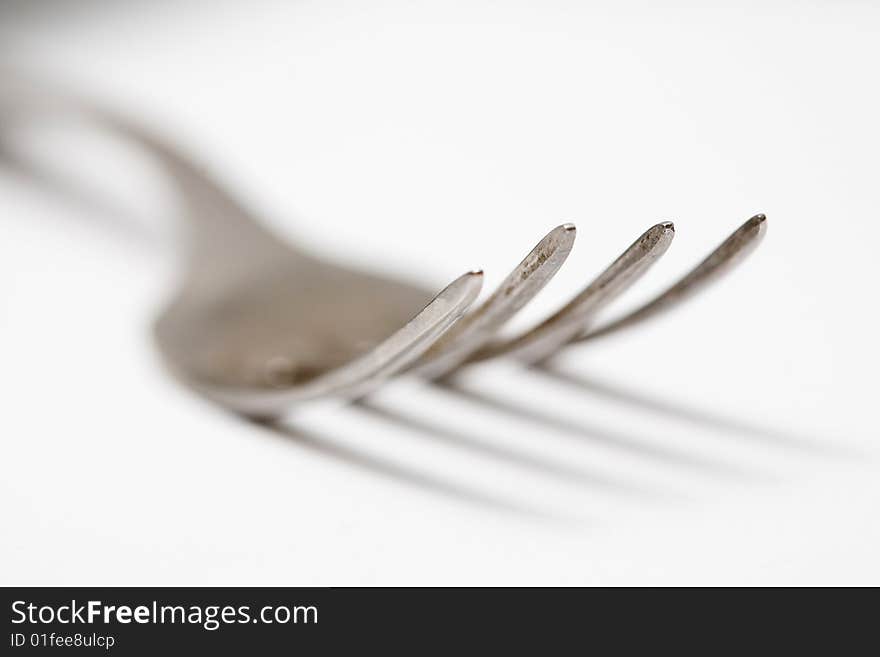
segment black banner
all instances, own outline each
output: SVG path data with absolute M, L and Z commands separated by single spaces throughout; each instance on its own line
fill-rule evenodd
M 608 646 L 680 648 L 689 645 L 705 649 L 736 646 L 745 650 L 789 647 L 805 640 L 814 648 L 823 644 L 838 651 L 847 643 L 876 646 L 877 591 L 870 591 L 865 601 L 855 591 L 595 589 L 336 589 L 290 588 L 3 588 L 5 629 L 3 654 L 92 654 L 149 655 L 217 652 L 237 654 L 333 654 L 344 649 L 378 650 L 396 648 L 413 655 L 442 646 L 446 652 L 468 654 L 475 648 L 532 647 L 539 652 Z

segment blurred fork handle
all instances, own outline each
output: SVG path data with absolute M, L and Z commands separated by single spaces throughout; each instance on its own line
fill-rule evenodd
M 51 83 L 32 81 L 14 73 L 0 72 L 0 133 L 20 122 L 28 123 L 49 118 L 62 118 L 122 140 L 152 158 L 163 170 L 182 204 L 186 244 L 190 254 L 186 261 L 194 269 L 200 269 L 203 259 L 216 259 L 216 247 L 229 244 L 231 258 L 247 244 L 266 250 L 279 242 L 225 186 L 217 181 L 211 172 L 139 122 L 111 109 Z M 286 240 L 286 252 L 306 258 L 305 254 Z M 212 244 L 210 253 L 202 254 L 205 244 Z M 215 240 L 218 231 L 224 232 L 225 240 Z

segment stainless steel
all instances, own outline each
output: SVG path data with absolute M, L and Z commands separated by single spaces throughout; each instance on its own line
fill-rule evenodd
M 718 247 L 694 268 L 664 292 L 625 316 L 578 337 L 574 342 L 581 342 L 605 336 L 634 325 L 672 309 L 679 304 L 694 296 L 742 261 L 756 248 L 766 231 L 766 215 L 758 214 L 750 218 L 735 231 Z
M 559 269 L 570 252 L 574 242 L 576 231 L 574 224 L 564 224 L 551 231 L 504 280 L 481 307 L 464 317 L 425 354 L 416 372 L 429 379 L 440 378 L 451 373 L 495 336 L 497 331 L 536 294 L 540 291 Z
M 668 249 L 674 235 L 674 228 L 672 222 L 664 222 L 654 226 L 641 235 L 633 244 L 580 293 L 561 309 L 533 328 L 514 338 L 498 341 L 475 355 L 472 360 L 477 361 L 509 354 L 529 363 L 535 363 L 548 358 L 585 331 L 590 321 L 601 309 L 627 289 Z
M 297 403 L 327 396 L 361 397 L 397 373 L 411 372 L 433 380 L 447 377 L 464 365 L 510 354 L 528 363 L 540 363 L 574 342 L 582 342 L 636 324 L 692 296 L 753 248 L 765 225 L 763 214 L 752 218 L 695 269 L 660 296 L 625 317 L 589 331 L 598 314 L 629 287 L 667 250 L 675 233 L 671 221 L 652 226 L 568 304 L 529 331 L 508 339 L 496 338 L 503 325 L 542 289 L 569 256 L 576 234 L 573 224 L 560 225 L 546 235 L 476 311 L 464 314 L 481 291 L 482 271 L 468 271 L 436 294 L 412 284 L 329 263 L 292 246 L 271 233 L 205 172 L 144 128 L 110 111 L 69 96 L 12 85 L 0 91 L 0 109 L 5 125 L 59 112 L 124 138 L 150 153 L 163 166 L 178 190 L 188 230 L 184 272 L 179 289 L 155 322 L 155 341 L 173 372 L 196 391 L 234 412 L 262 418 L 276 417 Z

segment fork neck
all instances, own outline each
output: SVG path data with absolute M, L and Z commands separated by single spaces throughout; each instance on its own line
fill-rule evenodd
M 204 272 L 244 258 L 290 257 L 298 252 L 261 225 L 254 217 L 230 192 L 202 167 L 144 126 L 118 113 L 56 88 L 37 84 L 16 76 L 4 76 L 0 94 L 0 117 L 6 123 L 22 121 L 31 122 L 45 118 L 60 117 L 77 120 L 90 128 L 99 130 L 130 144 L 156 161 L 168 178 L 181 202 L 186 262 L 191 272 Z

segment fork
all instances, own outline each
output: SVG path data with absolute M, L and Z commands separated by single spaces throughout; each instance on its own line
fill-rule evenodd
M 754 215 L 699 264 L 660 295 L 626 315 L 596 327 L 594 322 L 604 309 L 642 276 L 670 246 L 675 231 L 672 222 L 661 222 L 648 229 L 568 303 L 534 327 L 509 338 L 498 337 L 503 326 L 533 298 L 558 271 L 570 253 L 577 231 L 572 223 L 561 224 L 546 234 L 480 306 L 466 313 L 481 292 L 482 270 L 467 271 L 436 294 L 408 282 L 378 276 L 320 259 L 285 242 L 268 230 L 203 170 L 145 128 L 116 113 L 69 95 L 12 83 L 0 97 L 5 123 L 61 113 L 124 138 L 149 152 L 169 174 L 180 195 L 188 229 L 182 283 L 154 324 L 154 339 L 170 370 L 190 388 L 231 411 L 262 420 L 274 419 L 298 403 L 329 396 L 359 399 L 395 375 L 409 372 L 435 381 L 447 378 L 464 366 L 508 355 L 532 366 L 544 362 L 570 345 L 606 336 L 668 311 L 701 290 L 750 252 L 767 229 L 764 215 Z

